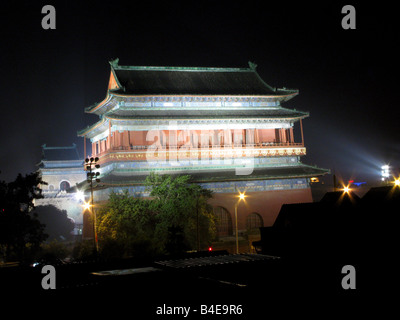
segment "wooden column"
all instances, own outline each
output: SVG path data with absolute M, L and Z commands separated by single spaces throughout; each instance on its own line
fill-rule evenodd
M 259 143 L 259 134 L 258 130 L 260 129 L 254 129 L 254 143 L 257 144 Z
M 121 133 L 119 131 L 115 131 L 115 133 L 114 133 L 116 137 L 116 141 L 115 142 L 118 149 L 121 145 Z
M 218 135 L 219 147 L 223 146 L 224 144 L 224 130 L 219 130 Z
M 225 129 L 224 132 L 224 141 L 225 145 L 232 146 L 232 137 L 231 130 L 229 129 Z
M 293 127 L 290 127 L 289 131 L 290 135 L 290 142 L 293 143 L 294 143 L 294 136 Z
M 304 139 L 303 130 L 302 119 L 300 119 L 300 124 L 301 134 L 302 144 L 304 147 Z
M 286 129 L 283 128 L 279 131 L 281 131 L 281 141 L 282 143 L 286 143 L 288 142 L 287 139 L 286 133 Z

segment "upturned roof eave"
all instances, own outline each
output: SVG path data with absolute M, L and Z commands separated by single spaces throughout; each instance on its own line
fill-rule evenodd
M 77 134 L 80 137 L 85 137 L 87 134 L 101 125 L 107 120 L 108 121 L 105 117 L 101 117 L 101 120 L 97 122 L 91 126 L 89 126 L 83 129 L 78 131 Z
M 109 89 L 107 92 L 107 96 L 100 103 L 96 103 L 84 109 L 86 113 L 101 115 L 106 112 L 96 112 L 103 107 L 115 97 L 125 98 L 132 97 L 220 97 L 224 98 L 228 97 L 239 98 L 274 98 L 278 100 L 287 101 L 293 98 L 298 95 L 299 91 L 295 89 L 277 89 L 280 90 L 285 90 L 288 94 L 270 95 L 251 95 L 247 94 L 239 95 L 217 94 L 211 95 L 213 94 L 125 94 L 117 92 L 113 89 Z
M 229 182 L 245 180 L 251 181 L 258 180 L 266 180 L 285 179 L 308 178 L 325 175 L 330 173 L 330 169 L 324 169 L 313 166 L 308 165 L 301 163 L 299 167 L 307 168 L 312 169 L 312 172 L 294 173 L 280 174 L 258 175 L 250 176 L 252 175 L 229 177 L 222 177 L 214 176 L 210 178 L 193 177 L 192 182 L 197 183 L 225 182 Z M 132 176 L 133 180 L 129 180 L 123 181 L 117 179 L 108 181 L 107 177 L 112 176 L 112 173 L 108 173 L 101 178 L 102 182 L 99 184 L 98 189 L 103 189 L 109 187 L 118 187 L 143 185 L 145 178 L 147 174 L 140 175 L 140 180 L 138 178 L 139 176 Z M 192 175 L 189 173 L 175 173 L 165 172 L 165 174 L 169 174 L 176 175 L 185 174 Z
M 165 119 L 180 120 L 188 118 L 188 120 L 205 120 L 209 119 L 218 120 L 226 120 L 226 118 L 252 120 L 267 119 L 274 120 L 278 119 L 291 120 L 297 120 L 309 117 L 309 112 L 302 111 L 294 109 L 290 109 L 281 107 L 269 108 L 260 108 L 254 109 L 250 107 L 244 107 L 240 109 L 220 108 L 221 112 L 225 111 L 227 115 L 220 115 L 206 114 L 211 109 L 201 109 L 204 114 L 200 116 L 196 115 L 185 115 L 185 112 L 182 116 L 166 115 L 157 115 L 157 111 L 169 111 L 162 108 L 149 108 L 149 111 L 154 111 L 154 116 L 139 116 L 136 114 L 129 114 L 130 111 L 134 112 L 141 111 L 134 108 L 126 108 L 128 115 L 121 115 L 115 114 L 116 110 L 112 109 L 102 115 L 109 120 L 119 120 L 123 121 L 130 120 L 160 120 Z M 291 112 L 293 114 L 281 115 L 264 115 L 260 114 L 252 116 L 246 115 L 244 118 L 243 115 L 232 115 L 231 111 L 244 110 L 252 110 L 265 111 L 270 109 L 278 112 L 283 110 Z M 179 108 L 178 111 L 190 112 L 192 108 L 183 109 Z M 193 109 L 193 111 L 199 111 L 199 109 Z M 171 109 L 171 111 L 175 111 L 178 109 Z
M 102 101 L 85 108 L 85 112 L 90 113 L 95 113 L 110 100 L 112 96 L 125 97 L 130 97 L 134 96 L 138 97 L 145 96 L 152 96 L 156 97 L 161 96 L 218 96 L 222 97 L 226 96 L 235 97 L 271 97 L 279 99 L 283 101 L 288 101 L 299 93 L 298 89 L 275 88 L 266 83 L 260 76 L 256 70 L 257 65 L 249 60 L 249 68 L 227 68 L 205 67 L 178 67 L 140 66 L 123 66 L 119 65 L 119 60 L 117 57 L 115 60 L 109 61 L 111 72 L 117 84 L 117 88 L 108 89 L 106 98 Z M 186 93 L 178 93 L 178 92 L 169 94 L 161 93 L 141 94 L 136 93 L 126 94 L 120 90 L 125 91 L 125 87 L 121 83 L 120 79 L 118 78 L 116 70 L 132 70 L 155 71 L 166 71 L 189 72 L 250 72 L 254 74 L 258 80 L 270 93 L 254 94 L 224 94 L 226 93 L 212 94 Z
M 90 106 L 85 108 L 85 113 L 89 113 L 89 114 L 93 113 L 109 101 L 110 101 L 112 97 L 111 90 L 108 90 L 107 93 L 106 97 L 99 103 L 95 103 Z
M 140 118 L 132 116 L 132 117 L 117 116 L 112 114 L 112 112 L 101 115 L 101 120 L 92 125 L 85 128 L 77 132 L 78 137 L 85 137 L 91 132 L 101 126 L 106 124 L 110 121 L 127 121 L 131 120 L 150 121 L 162 120 L 179 121 L 186 118 L 179 118 L 172 116 L 168 117 L 166 116 L 150 118 L 142 117 Z M 309 112 L 298 111 L 296 110 L 294 111 L 300 114 L 296 116 L 280 116 L 272 117 L 274 116 L 267 117 L 263 117 L 264 120 L 277 120 L 281 119 L 287 121 L 297 121 L 301 119 L 307 118 L 309 116 Z M 200 121 L 210 119 L 217 120 L 225 120 L 227 119 L 222 117 L 218 118 L 213 116 L 207 117 L 193 117 L 189 120 L 198 120 Z M 244 118 L 238 116 L 236 117 L 232 117 L 228 117 L 235 120 Z M 258 118 L 246 118 L 246 120 L 258 120 L 261 118 L 257 117 Z M 107 130 L 108 126 L 103 128 Z

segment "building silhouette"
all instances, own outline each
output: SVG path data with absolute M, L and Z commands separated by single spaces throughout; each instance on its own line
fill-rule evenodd
M 293 261 L 297 264 L 307 262 L 325 263 L 331 266 L 342 266 L 347 264 L 358 265 L 364 265 L 364 271 L 372 269 L 380 264 L 388 270 L 394 266 L 390 261 L 396 258 L 397 246 L 397 239 L 399 218 L 397 214 L 400 202 L 400 188 L 396 186 L 373 187 L 361 198 L 351 192 L 346 193 L 341 191 L 329 192 L 318 202 L 297 204 L 284 204 L 273 226 L 261 228 L 261 240 L 253 243 L 259 253 L 274 255 Z

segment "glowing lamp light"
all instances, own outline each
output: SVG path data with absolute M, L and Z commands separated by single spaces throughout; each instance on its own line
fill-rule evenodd
M 84 204 L 82 206 L 84 210 L 89 210 L 91 206 L 89 202 L 84 202 Z
M 394 182 L 395 187 L 396 186 L 400 186 L 400 179 L 395 179 Z
M 214 249 L 212 247 L 208 247 L 208 251 L 210 252 Z
M 75 196 L 75 199 L 78 201 L 84 201 L 84 193 L 82 191 L 78 190 Z
M 238 233 L 237 214 L 238 216 L 237 210 L 238 212 L 238 205 L 240 201 L 245 199 L 245 195 L 244 191 L 242 194 L 239 190 L 239 196 L 238 194 L 239 199 L 235 204 L 235 229 L 236 247 L 236 251 L 237 255 L 239 252 L 239 248 Z
M 344 186 L 343 191 L 345 193 L 349 193 L 351 189 L 347 186 Z

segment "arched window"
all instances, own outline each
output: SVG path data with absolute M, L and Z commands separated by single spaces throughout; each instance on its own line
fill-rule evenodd
M 61 181 L 60 185 L 60 189 L 61 191 L 65 191 L 70 188 L 70 186 L 69 182 L 64 180 L 65 181 Z
M 252 230 L 257 229 L 261 227 L 263 227 L 263 220 L 261 216 L 258 213 L 254 212 L 248 215 L 246 219 L 246 229 L 248 230 Z
M 232 221 L 231 216 L 227 209 L 226 209 L 222 207 L 214 207 L 213 210 L 216 217 L 217 218 L 216 225 L 218 236 L 227 236 L 232 235 Z

